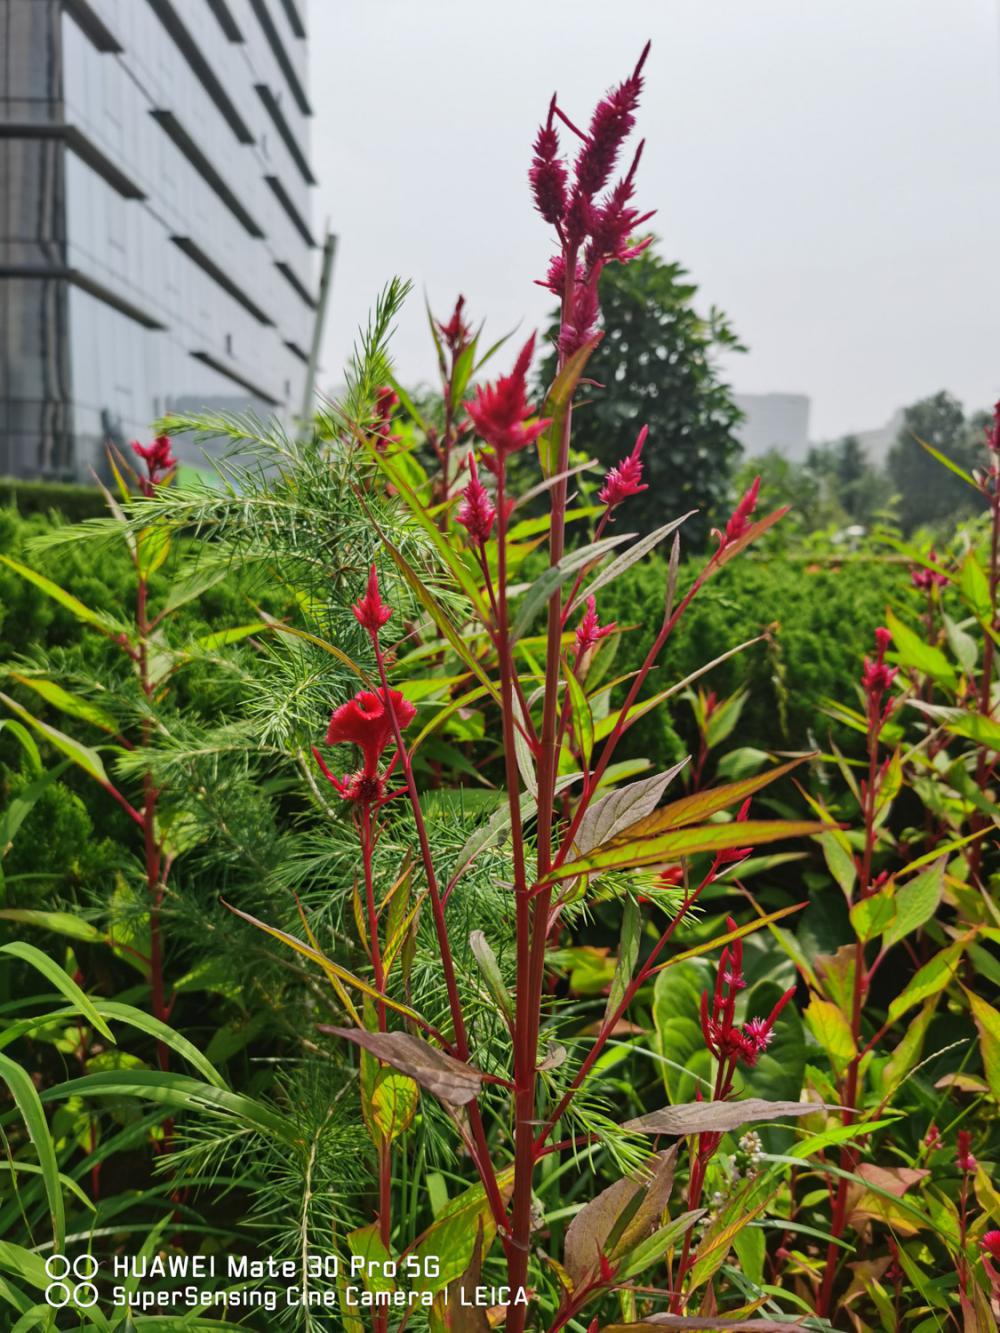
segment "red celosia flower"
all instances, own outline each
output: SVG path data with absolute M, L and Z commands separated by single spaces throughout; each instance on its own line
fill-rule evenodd
M 324 774 L 343 798 L 365 804 L 380 801 L 384 794 L 385 780 L 396 763 L 395 759 L 384 775 L 378 772 L 379 762 L 394 733 L 393 713 L 401 731 L 410 725 L 416 714 L 416 709 L 398 690 L 390 689 L 387 697 L 384 691 L 362 691 L 332 713 L 325 739 L 326 745 L 353 744 L 362 750 L 365 764 L 361 770 L 342 779 L 335 778 L 317 751 L 313 752 Z
M 641 455 L 648 433 L 648 427 L 644 425 L 638 435 L 630 455 L 608 471 L 598 497 L 610 511 L 628 497 L 648 489 L 648 485 L 642 482 L 643 468 Z
M 391 421 L 392 415 L 400 400 L 397 393 L 389 386 L 383 386 L 377 391 L 374 409 L 374 419 L 372 434 L 375 446 L 379 451 L 384 451 L 388 445 L 399 443 L 400 437 L 391 432 Z
M 876 653 L 874 658 L 864 657 L 861 684 L 868 698 L 869 710 L 873 716 L 880 711 L 882 698 L 891 685 L 897 674 L 897 668 L 888 667 L 885 662 L 885 654 L 891 643 L 891 633 L 886 627 L 879 627 L 875 629 Z
M 728 522 L 724 534 L 717 529 L 712 531 L 719 541 L 719 551 L 743 537 L 748 529 L 757 503 L 760 487 L 761 479 L 758 475 L 742 497 Z
M 452 352 L 456 352 L 466 345 L 472 329 L 463 321 L 464 296 L 459 295 L 451 317 L 447 322 L 435 321 L 442 337 Z
M 981 1248 L 991 1256 L 994 1260 L 1000 1260 L 1000 1230 L 991 1230 L 983 1235 L 981 1242 Z
M 998 401 L 994 408 L 993 423 L 987 427 L 985 432 L 987 445 L 992 452 L 1000 453 L 1000 401 Z
M 914 587 L 925 591 L 932 588 L 946 585 L 949 581 L 947 575 L 938 572 L 930 568 L 924 567 L 911 570 L 911 581 Z M 929 551 L 929 559 L 937 563 L 937 556 L 933 548 Z
M 941 1137 L 939 1129 L 935 1124 L 930 1124 L 924 1140 L 924 1145 L 927 1149 L 932 1151 L 938 1148 L 941 1144 Z
M 743 951 L 741 939 L 724 948 L 721 955 L 711 1002 L 707 991 L 703 993 L 701 1003 L 701 1025 L 706 1046 L 722 1063 L 727 1061 L 753 1067 L 761 1054 L 771 1043 L 776 1020 L 795 994 L 795 987 L 790 988 L 778 1001 L 767 1018 L 752 1017 L 741 1029 L 734 1022 L 736 993 L 746 985 L 742 970 Z M 728 917 L 727 926 L 730 931 L 736 931 L 736 922 Z
M 537 209 L 546 222 L 557 226 L 561 221 L 566 205 L 566 168 L 559 156 L 559 137 L 554 125 L 556 98 L 553 94 L 546 123 L 539 128 L 534 147 L 534 156 L 529 173 L 529 180 Z
M 586 610 L 576 631 L 575 640 L 575 654 L 577 663 L 596 646 L 599 641 L 614 632 L 616 625 L 615 621 L 602 627 L 599 623 L 596 608 L 596 598 L 592 594 L 586 600 Z
M 648 41 L 632 74 L 598 103 L 592 116 L 588 134 L 575 163 L 575 178 L 580 191 L 586 198 L 593 198 L 606 184 L 614 168 L 621 146 L 634 125 L 634 117 L 642 87 L 641 72 L 651 47 Z
M 534 349 L 534 336 L 532 334 L 521 351 L 510 374 L 499 378 L 494 385 L 481 386 L 477 389 L 475 398 L 465 404 L 477 432 L 495 451 L 496 458 L 484 460 L 493 471 L 498 471 L 503 457 L 532 443 L 550 423 L 547 418 L 528 423 L 535 410 L 527 401 L 527 375 Z
M 359 624 L 371 634 L 376 634 L 392 615 L 392 610 L 383 603 L 380 595 L 376 567 L 372 563 L 365 596 L 352 606 L 353 613 Z
M 479 478 L 475 457 L 470 453 L 469 458 L 470 480 L 463 492 L 463 503 L 456 516 L 456 521 L 465 527 L 473 544 L 483 546 L 490 537 L 496 517 L 496 508 Z
M 586 254 L 587 264 L 592 267 L 611 260 L 627 262 L 642 253 L 652 242 L 652 235 L 633 242 L 636 229 L 652 217 L 655 211 L 643 213 L 631 206 L 634 189 L 634 178 L 645 144 L 640 142 L 627 176 L 619 181 L 603 202 L 592 210 L 588 227 L 590 238 Z
M 599 295 L 597 281 L 599 275 L 596 270 L 589 280 L 575 287 L 573 296 L 561 325 L 558 340 L 558 350 L 565 360 L 597 335 L 597 324 L 600 313 Z
M 971 1132 L 967 1130 L 958 1130 L 957 1140 L 956 1164 L 963 1173 L 974 1173 L 977 1169 L 978 1163 L 971 1151 Z
M 150 497 L 153 493 L 153 488 L 164 480 L 167 473 L 177 466 L 177 459 L 172 455 L 171 441 L 168 436 L 162 435 L 155 438 L 151 445 L 143 445 L 137 441 L 132 441 L 132 449 L 146 464 L 148 476 L 139 478 L 138 484 L 143 494 Z

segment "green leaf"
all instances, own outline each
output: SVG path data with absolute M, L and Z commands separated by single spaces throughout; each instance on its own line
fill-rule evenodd
M 891 609 L 887 611 L 886 624 L 891 632 L 895 651 L 889 656 L 905 667 L 912 669 L 951 689 L 957 685 L 957 678 L 953 666 L 941 650 L 930 644 L 902 623 Z
M 978 491 L 978 487 L 973 477 L 959 465 L 943 453 L 919 437 L 915 436 L 918 443 L 937 461 L 968 484 Z
M 573 727 L 578 744 L 584 767 L 589 767 L 594 744 L 594 725 L 591 707 L 583 688 L 572 667 L 568 662 L 564 661 L 564 677 L 568 687 Z
M 966 553 L 960 572 L 959 587 L 963 597 L 976 616 L 982 621 L 990 621 L 992 614 L 992 602 L 988 578 L 972 549 Z
M 613 582 L 641 559 L 650 553 L 657 545 L 678 528 L 697 511 L 691 510 L 686 513 L 649 533 L 626 551 L 619 555 L 604 569 L 595 578 L 590 584 L 577 595 L 574 605 L 582 604 L 587 598 Z
M 107 1040 L 114 1044 L 115 1038 L 93 1003 L 72 978 L 55 962 L 34 946 L 22 941 L 16 941 L 0 946 L 0 952 L 17 958 L 33 967 L 55 986 L 88 1020 Z
M 687 856 L 749 846 L 753 847 L 782 840 L 812 836 L 823 829 L 824 825 L 803 821 L 762 820 L 711 824 L 679 830 L 613 845 L 563 865 L 546 878 L 546 884 L 572 878 L 581 874 L 614 869 L 628 869 L 658 862 L 671 862 Z
M 757 792 L 781 778 L 805 762 L 805 758 L 800 758 L 773 769 L 744 778 L 736 782 L 694 793 L 652 812 L 616 835 L 614 842 L 631 841 L 699 822 L 742 803 Z
M 268 621 L 261 620 L 213 632 L 200 637 L 196 641 L 198 647 L 206 652 L 212 652 L 220 648 L 242 640 L 252 635 L 274 627 Z
M 963 987 L 980 1037 L 980 1048 L 982 1056 L 984 1072 L 994 1100 L 1000 1100 L 1000 1012 L 979 996 Z
M 618 959 L 605 1010 L 605 1022 L 616 1011 L 626 992 L 638 957 L 642 923 L 640 911 L 636 903 L 630 898 L 625 900 L 623 907 L 622 922 L 618 954 Z
M 139 574 L 146 580 L 163 565 L 168 557 L 171 546 L 170 530 L 165 526 L 158 524 L 139 531 L 136 538 L 136 551 Z
M 936 913 L 944 888 L 946 857 L 942 855 L 937 862 L 898 889 L 895 896 L 895 918 L 884 934 L 884 947 L 889 948 L 920 928 Z
M 963 670 L 967 675 L 975 670 L 978 657 L 978 645 L 975 638 L 958 625 L 950 616 L 944 614 L 943 619 L 947 640 L 950 648 Z
M 185 577 L 174 582 L 160 612 L 160 616 L 167 616 L 189 602 L 201 596 L 225 578 L 230 571 L 224 564 L 213 567 L 198 569 Z
M 112 734 L 116 734 L 119 728 L 116 718 L 89 700 L 80 698 L 72 694 L 55 682 L 42 678 L 23 675 L 12 671 L 10 677 L 36 693 L 47 702 L 60 711 L 79 720 L 86 721 Z
M 856 1045 L 847 1019 L 839 1008 L 832 1003 L 814 996 L 805 1010 L 804 1017 L 806 1024 L 828 1057 L 835 1072 L 839 1075 L 844 1072 L 856 1052 Z
M 28 909 L 2 909 L 0 913 L 0 920 L 8 920 L 50 931 L 63 936 L 91 943 L 101 942 L 107 939 L 106 935 L 84 919 L 69 913 Z
M 18 1063 L 0 1053 L 0 1075 L 7 1084 L 23 1119 L 27 1130 L 36 1150 L 48 1200 L 53 1232 L 54 1248 L 56 1252 L 62 1252 L 65 1234 L 65 1211 L 55 1149 L 39 1095 L 29 1074 Z
M 59 751 L 105 787 L 111 787 L 101 758 L 97 751 L 86 746 L 46 723 L 36 718 L 19 704 L 4 693 L 0 692 L 0 700 Z
M 0 561 L 73 614 L 80 621 L 93 626 L 107 633 L 118 632 L 128 632 L 127 626 L 102 613 L 95 612 L 74 596 L 43 575 L 13 559 L 5 555 L 0 555 Z
M 945 989 L 955 977 L 961 957 L 967 942 L 963 939 L 955 942 L 935 955 L 915 974 L 902 992 L 891 1001 L 888 1012 L 889 1021 L 894 1022 L 909 1010 Z
M 712 989 L 713 979 L 711 967 L 704 959 L 692 959 L 686 962 L 660 972 L 654 986 L 652 1013 L 656 1035 L 656 1049 L 664 1061 L 659 1068 L 668 1097 L 672 1103 L 692 1101 L 696 1091 L 711 1092 L 704 1082 L 711 1072 L 711 1057 L 706 1049 L 699 1019 L 701 994 Z
M 41 1099 L 43 1103 L 75 1097 L 129 1097 L 156 1102 L 177 1109 L 185 1109 L 214 1115 L 246 1124 L 292 1146 L 299 1142 L 295 1125 L 286 1113 L 280 1113 L 254 1099 L 184 1075 L 145 1069 L 124 1069 L 103 1071 L 68 1080 L 45 1090 Z

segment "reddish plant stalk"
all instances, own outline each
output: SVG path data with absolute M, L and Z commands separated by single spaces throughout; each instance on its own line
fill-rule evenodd
M 445 980 L 454 1032 L 455 1052 L 459 1059 L 467 1060 L 469 1053 L 467 1033 L 459 994 L 443 905 L 418 792 L 412 770 L 412 761 L 405 745 L 389 688 L 384 656 L 378 641 L 378 634 L 373 632 L 370 636 L 375 654 L 382 689 L 387 700 L 397 752 L 404 775 L 407 792 L 414 818 Z M 506 1211 L 497 1181 L 479 1108 L 474 1102 L 467 1109 L 475 1147 L 473 1158 L 498 1228 L 505 1232 L 507 1222 Z
M 865 838 L 859 881 L 859 898 L 864 899 L 872 890 L 872 862 L 877 834 L 876 821 L 876 805 L 879 780 L 879 742 L 882 720 L 880 703 L 870 695 L 868 709 L 868 776 L 864 794 L 863 811 Z M 860 1076 L 860 1064 L 864 1054 L 861 1045 L 863 1006 L 869 983 L 865 961 L 864 942 L 859 938 L 855 941 L 851 1025 L 854 1051 L 841 1090 L 844 1125 L 852 1125 L 856 1116 Z M 838 1181 L 834 1200 L 826 1262 L 819 1297 L 818 1313 L 825 1316 L 830 1312 L 841 1247 L 836 1244 L 846 1230 L 849 1180 L 842 1176 Z M 856 1143 L 846 1143 L 841 1150 L 841 1169 L 852 1173 L 859 1159 Z
M 989 630 L 996 632 L 1000 625 L 997 612 L 998 592 L 1000 585 L 1000 453 L 993 449 L 991 455 L 989 475 L 983 484 L 984 492 L 989 494 L 991 513 L 990 562 L 987 576 L 990 596 L 989 615 Z M 992 696 L 995 650 L 992 633 L 988 632 L 984 636 L 983 661 L 979 692 L 979 711 L 985 717 L 992 717 Z M 980 746 L 976 770 L 976 784 L 985 795 L 993 766 L 988 759 L 987 747 Z M 973 843 L 970 853 L 970 868 L 974 879 L 980 878 L 984 839 L 980 838 Z M 987 827 L 987 817 L 977 813 L 971 821 L 972 830 L 977 831 Z M 991 486 L 991 492 L 986 492 L 986 485 Z

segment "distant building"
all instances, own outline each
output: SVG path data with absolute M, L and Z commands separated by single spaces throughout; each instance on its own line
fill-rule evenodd
M 736 404 L 745 414 L 744 420 L 737 425 L 734 432 L 740 440 L 748 456 L 758 456 L 776 449 L 789 459 L 800 461 L 805 458 L 809 445 L 810 398 L 806 395 L 786 393 L 765 393 L 761 394 L 734 394 Z
M 288 417 L 301 399 L 315 308 L 310 202 L 309 103 L 306 87 L 307 44 L 300 0 L 0 0 L 0 474 L 59 479 L 83 478 L 101 459 L 104 443 L 148 436 L 151 420 L 172 409 L 255 409 Z
M 888 453 L 903 428 L 904 422 L 904 409 L 898 408 L 885 426 L 863 431 L 851 432 L 862 446 L 870 463 L 878 465 L 885 463 Z

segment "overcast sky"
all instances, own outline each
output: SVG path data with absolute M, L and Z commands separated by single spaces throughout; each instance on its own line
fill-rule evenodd
M 725 365 L 736 390 L 804 392 L 812 398 L 813 438 L 882 425 L 897 406 L 945 387 L 976 408 L 1000 397 L 1000 0 L 628 0 L 310 0 L 314 163 L 320 182 L 313 199 L 317 230 L 328 217 L 341 240 L 323 355 L 322 385 L 333 384 L 379 287 L 395 272 L 413 280 L 416 288 L 395 340 L 398 374 L 407 383 L 433 374 L 421 293 L 444 313 L 460 290 L 491 333 L 542 324 L 550 298 L 531 282 L 543 274 L 552 248 L 549 230 L 532 209 L 526 182 L 531 140 L 553 89 L 573 117 L 584 122 L 599 94 L 629 71 L 646 37 L 654 39 L 638 129 L 647 138 L 637 202 L 654 209 L 663 253 L 684 263 L 700 287 L 700 304 L 721 306 L 750 350 Z

